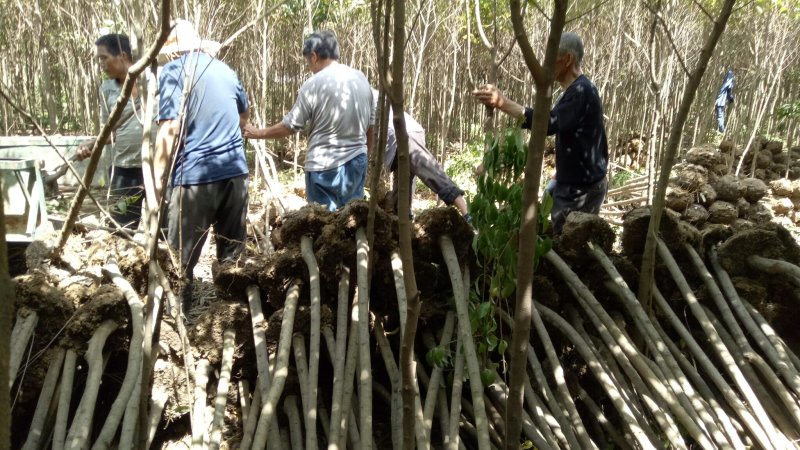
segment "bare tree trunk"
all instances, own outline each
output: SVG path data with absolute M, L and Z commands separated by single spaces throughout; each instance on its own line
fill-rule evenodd
M 522 52 L 524 60 L 534 79 L 536 87 L 535 105 L 525 169 L 522 205 L 522 220 L 519 232 L 519 246 L 517 268 L 516 302 L 510 354 L 510 372 L 508 400 L 506 407 L 506 436 L 505 449 L 518 450 L 523 417 L 524 389 L 527 379 L 527 356 L 531 323 L 534 261 L 538 234 L 537 224 L 538 206 L 538 195 L 552 95 L 553 71 L 567 10 L 567 0 L 555 0 L 550 31 L 545 52 L 544 68 L 539 62 L 528 40 L 521 13 L 521 1 L 510 0 L 511 14 L 516 40 Z
M 413 264 L 409 198 L 410 182 L 409 178 L 410 168 L 408 138 L 404 116 L 404 83 L 405 17 L 405 0 L 394 0 L 394 27 L 392 73 L 390 97 L 392 105 L 394 126 L 397 138 L 398 178 L 399 176 L 398 201 L 399 251 L 402 262 L 408 310 L 406 323 L 402 338 L 400 362 L 402 381 L 403 413 L 403 449 L 413 450 L 415 446 L 415 407 L 416 389 L 415 385 L 416 363 L 414 359 L 414 347 L 420 304 Z M 370 436 L 362 436 L 362 441 L 370 439 Z
M 671 170 L 674 165 L 685 122 L 703 76 L 716 46 L 726 26 L 736 0 L 726 0 L 701 51 L 697 62 L 684 91 L 680 106 L 671 128 L 669 137 L 664 153 L 664 157 L 652 209 L 640 273 L 640 278 L 638 298 L 648 311 L 651 305 L 658 230 L 665 203 L 665 196 Z

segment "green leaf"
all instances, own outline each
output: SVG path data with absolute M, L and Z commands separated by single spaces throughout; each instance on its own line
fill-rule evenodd
M 507 279 L 503 286 L 501 293 L 502 298 L 508 298 L 511 296 L 515 289 L 515 284 L 514 280 L 510 279 Z
M 498 353 L 502 355 L 506 353 L 505 352 L 508 346 L 508 342 L 504 339 L 500 339 L 498 345 Z
M 536 258 L 543 256 L 549 252 L 552 248 L 553 243 L 551 239 L 547 238 L 543 238 L 537 242 L 536 251 Z
M 118 211 L 122 214 L 126 214 L 128 209 L 128 204 L 125 198 L 122 198 L 117 202 L 115 206 L 117 211 Z
M 488 386 L 494 383 L 496 376 L 495 371 L 494 371 L 490 369 L 486 368 L 481 370 L 480 377 L 482 382 L 484 386 Z
M 520 446 L 520 450 L 526 450 L 531 449 L 534 447 L 533 443 L 529 440 L 525 440 Z
M 491 313 L 492 307 L 492 303 L 488 302 L 484 302 L 479 305 L 478 310 L 478 317 L 482 319 L 486 317 Z
M 432 347 L 426 354 L 426 359 L 430 365 L 436 367 L 441 368 L 445 367 L 448 363 L 450 358 L 449 352 L 444 348 L 440 346 Z
M 489 351 L 493 351 L 497 346 L 499 342 L 499 340 L 496 336 L 492 335 L 489 335 L 485 337 L 488 348 Z

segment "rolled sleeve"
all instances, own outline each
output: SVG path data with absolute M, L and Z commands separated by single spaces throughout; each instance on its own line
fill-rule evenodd
M 521 128 L 524 129 L 530 129 L 532 125 L 533 115 L 533 108 L 527 107 L 525 107 L 524 112 L 524 120 L 522 123 Z
M 248 111 L 249 107 L 249 104 L 246 93 L 240 81 L 237 80 L 236 95 L 236 101 L 239 114 L 242 114 Z

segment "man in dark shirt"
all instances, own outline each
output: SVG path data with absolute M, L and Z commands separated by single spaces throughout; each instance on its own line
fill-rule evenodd
M 573 211 L 579 211 L 598 214 L 608 189 L 606 177 L 608 158 L 608 148 L 604 123 L 602 106 L 597 89 L 587 77 L 583 75 L 580 66 L 583 55 L 583 44 L 579 36 L 573 33 L 564 33 L 561 38 L 555 69 L 555 79 L 565 90 L 550 113 L 548 135 L 556 134 L 556 175 L 547 188 L 554 200 L 551 216 L 555 233 L 560 233 L 568 214 Z M 530 129 L 534 109 L 521 106 L 501 93 L 495 86 L 485 85 L 472 92 L 473 96 L 480 102 L 498 109 L 515 118 L 524 118 L 523 128 Z

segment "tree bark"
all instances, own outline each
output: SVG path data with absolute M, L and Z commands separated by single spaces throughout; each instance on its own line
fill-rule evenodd
M 567 0 L 556 0 L 545 52 L 544 67 L 541 66 L 528 40 L 521 13 L 521 1 L 511 0 L 510 4 L 512 21 L 516 39 L 536 85 L 535 105 L 525 170 L 522 204 L 522 220 L 519 233 L 519 248 L 517 266 L 516 302 L 510 354 L 510 372 L 508 401 L 506 407 L 506 450 L 515 450 L 519 449 L 525 383 L 527 379 L 527 353 L 531 325 L 534 260 L 538 235 L 537 222 L 538 206 L 538 195 L 552 94 L 552 88 L 555 60 L 567 10 Z
M 399 252 L 403 265 L 403 276 L 407 298 L 407 318 L 402 338 L 400 362 L 402 382 L 403 412 L 403 449 L 413 450 L 415 445 L 415 406 L 416 390 L 415 385 L 416 363 L 414 359 L 414 347 L 420 304 L 414 271 L 411 236 L 409 191 L 410 187 L 409 177 L 410 169 L 408 138 L 404 116 L 404 55 L 406 35 L 405 24 L 405 0 L 393 0 L 394 33 L 390 99 L 393 113 L 393 119 L 397 140 L 398 169 L 396 174 L 399 178 L 398 199 Z M 369 441 L 370 436 L 363 435 L 361 443 Z
M 639 301 L 649 310 L 651 305 L 657 242 L 657 234 L 665 205 L 665 197 L 671 171 L 678 153 L 684 125 L 710 59 L 719 40 L 726 26 L 736 0 L 726 0 L 701 51 L 696 65 L 690 76 L 674 121 L 671 128 L 669 137 L 664 151 L 663 160 L 650 218 L 640 274 L 639 290 L 638 295 Z

